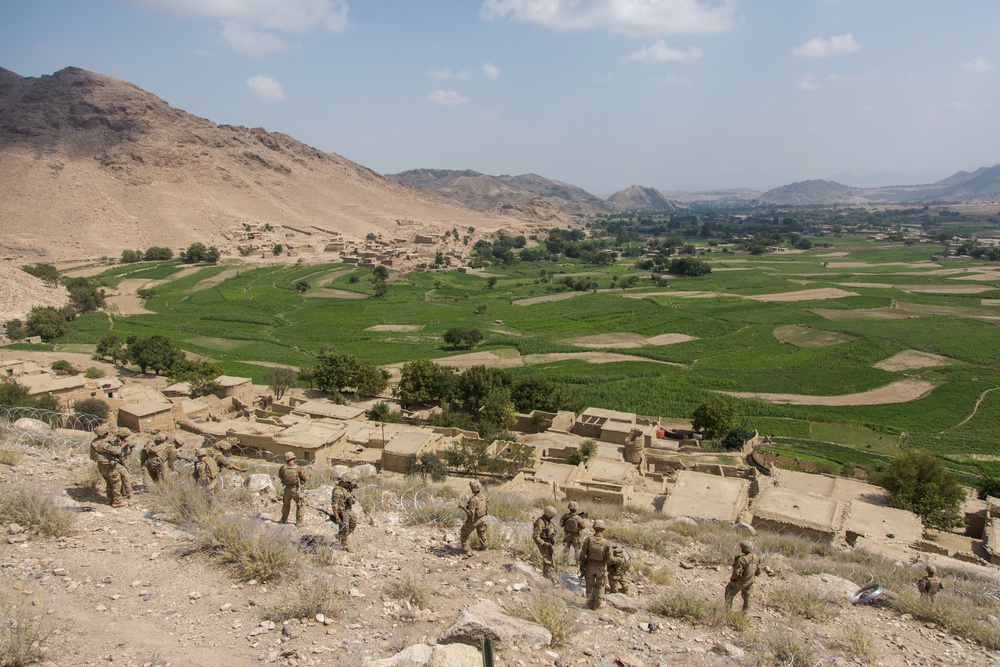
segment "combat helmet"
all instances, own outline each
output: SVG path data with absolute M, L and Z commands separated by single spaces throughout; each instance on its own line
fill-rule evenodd
M 549 505 L 549 506 L 544 507 L 543 513 L 545 517 L 550 518 L 548 519 L 554 518 L 557 514 L 557 509 L 553 506 Z
M 478 492 L 482 490 L 482 483 L 477 480 L 471 480 L 469 484 L 471 491 Z

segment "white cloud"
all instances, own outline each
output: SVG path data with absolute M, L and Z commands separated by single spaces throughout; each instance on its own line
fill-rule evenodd
M 247 79 L 245 83 L 247 87 L 254 96 L 261 100 L 271 102 L 284 100 L 287 96 L 283 88 L 279 82 L 267 74 L 258 74 Z
M 978 57 L 969 61 L 962 63 L 962 67 L 976 73 L 987 73 L 994 69 L 994 64 L 980 57 Z
M 444 106 L 450 106 L 463 104 L 468 102 L 469 98 L 462 95 L 457 92 L 439 89 L 430 92 L 426 95 L 432 103 Z
M 494 81 L 498 80 L 501 75 L 501 69 L 493 63 L 487 63 L 482 66 L 484 76 L 489 80 Z
M 335 32 L 344 31 L 349 25 L 348 16 L 349 6 L 347 0 L 125 0 L 130 4 L 142 8 L 184 16 L 190 16 L 219 19 L 221 38 L 237 52 L 254 55 L 284 50 L 290 47 L 279 37 L 272 31 L 299 33 L 304 33 L 317 28 Z
M 558 30 L 602 30 L 639 37 L 655 37 L 671 34 L 716 33 L 730 31 L 734 26 L 735 0 L 724 0 L 720 5 L 700 0 L 484 0 L 479 14 L 486 19 L 510 19 L 518 22 L 531 23 Z
M 815 38 L 803 44 L 792 49 L 792 55 L 800 57 L 819 58 L 847 54 L 860 50 L 862 46 L 850 32 L 843 35 L 833 36 L 828 39 L 820 37 Z
M 820 89 L 819 78 L 813 73 L 806 73 L 797 80 L 796 84 L 796 88 L 803 91 L 814 91 Z
M 261 56 L 268 53 L 285 51 L 290 48 L 288 44 L 273 34 L 261 32 L 245 24 L 229 21 L 222 21 L 221 37 L 234 51 L 247 55 Z
M 692 83 L 692 79 L 674 74 L 668 74 L 666 75 L 652 78 L 653 82 L 663 83 L 669 85 L 689 85 Z
M 670 47 L 661 39 L 648 46 L 640 49 L 621 59 L 621 62 L 659 63 L 668 62 L 692 62 L 701 58 L 703 54 L 700 48 L 694 47 L 686 51 Z

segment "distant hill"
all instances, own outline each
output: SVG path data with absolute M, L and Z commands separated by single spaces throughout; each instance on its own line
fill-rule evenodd
M 611 213 L 617 210 L 613 205 L 578 187 L 534 174 L 492 176 L 469 170 L 415 169 L 385 176 L 413 188 L 435 192 L 470 209 L 484 212 L 505 214 L 511 210 L 536 211 L 542 216 L 534 220 L 551 220 L 554 212 L 557 219 L 568 221 L 574 215 L 588 216 L 603 213 Z M 548 205 L 540 206 L 539 198 Z
M 660 212 L 674 211 L 681 207 L 676 202 L 672 201 L 654 188 L 633 185 L 610 196 L 607 201 L 621 210 Z
M 15 261 L 33 258 L 57 260 L 118 255 L 122 249 L 163 245 L 179 249 L 197 240 L 227 246 L 224 232 L 244 221 L 308 230 L 315 226 L 359 239 L 370 233 L 397 236 L 473 225 L 482 232 L 512 226 L 514 218 L 479 214 L 433 194 L 407 188 L 341 156 L 317 150 L 281 133 L 217 124 L 175 108 L 131 83 L 70 66 L 50 76 L 31 78 L 0 68 L 0 243 L 0 257 Z M 310 235 L 288 231 L 287 245 L 303 246 L 310 241 Z M 398 218 L 411 221 L 403 231 L 396 226 Z
M 766 204 L 803 205 L 844 203 L 858 202 L 858 190 L 835 182 L 817 179 L 798 182 L 772 189 L 760 195 L 759 201 Z
M 812 180 L 793 183 L 770 190 L 760 195 L 758 201 L 765 204 L 794 205 L 851 204 L 860 203 L 946 201 L 964 202 L 981 201 L 1000 201 L 1000 164 L 988 168 L 984 167 L 970 173 L 963 170 L 933 184 L 871 188 L 853 188 L 836 182 L 824 180 Z

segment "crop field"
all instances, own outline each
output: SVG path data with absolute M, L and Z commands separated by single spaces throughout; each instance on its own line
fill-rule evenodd
M 324 345 L 382 366 L 427 357 L 446 364 L 449 356 L 468 352 L 445 345 L 441 335 L 450 328 L 479 328 L 485 337 L 476 351 L 491 351 L 516 373 L 530 373 L 570 385 L 585 404 L 664 417 L 685 418 L 703 400 L 717 391 L 839 397 L 880 389 L 907 378 L 925 380 L 934 388 L 921 398 L 877 405 L 800 405 L 735 398 L 740 418 L 759 431 L 801 442 L 818 441 L 874 456 L 887 456 L 907 445 L 920 445 L 946 456 L 960 469 L 1000 468 L 992 459 L 1000 420 L 1000 392 L 984 393 L 1000 384 L 1000 309 L 988 301 L 1000 298 L 1000 274 L 995 263 L 964 258 L 930 262 L 931 248 L 874 243 L 860 237 L 831 239 L 832 247 L 763 255 L 706 253 L 714 272 L 700 277 L 669 277 L 666 287 L 658 287 L 628 259 L 604 268 L 568 260 L 562 263 L 526 262 L 488 268 L 486 275 L 444 271 L 415 272 L 391 278 L 385 298 L 373 298 L 372 271 L 336 264 L 252 267 L 229 265 L 190 268 L 173 262 L 115 267 L 97 278 L 112 287 L 125 279 L 162 280 L 144 306 L 150 313 L 110 318 L 103 313 L 80 316 L 57 345 L 91 345 L 112 326 L 120 336 L 163 334 L 189 352 L 220 363 L 227 373 L 261 378 L 267 368 L 250 362 L 311 366 Z M 598 288 L 566 299 L 520 305 L 517 301 L 560 294 L 560 277 L 586 275 Z M 885 362 L 902 352 L 928 365 Z M 637 276 L 638 284 L 623 291 L 615 285 L 625 276 Z M 333 290 L 362 298 L 318 298 Z M 627 355 L 596 360 L 592 352 Z M 300 280 L 310 285 L 303 295 L 295 289 Z M 981 288 L 954 294 L 953 286 Z M 836 460 L 836 449 L 823 455 Z

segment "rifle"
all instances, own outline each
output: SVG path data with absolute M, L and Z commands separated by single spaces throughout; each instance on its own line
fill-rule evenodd
M 331 524 L 337 525 L 341 530 L 346 530 L 347 526 L 342 517 L 339 521 L 334 515 L 334 514 L 328 511 L 312 505 L 306 504 L 306 506 L 315 510 L 319 512 L 323 515 L 328 518 Z

